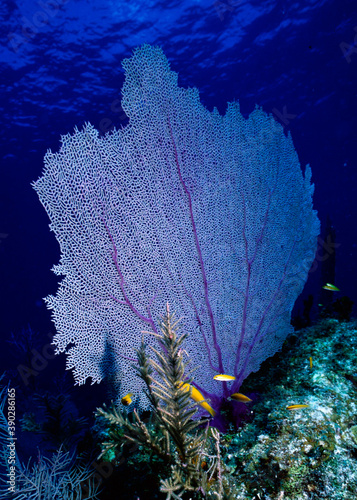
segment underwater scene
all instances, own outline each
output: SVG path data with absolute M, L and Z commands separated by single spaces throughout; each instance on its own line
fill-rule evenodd
M 0 291 L 0 500 L 357 500 L 357 3 L 353 0 L 202 0 L 156 2 L 109 0 L 4 0 L 0 6 L 2 42 L 0 53 L 1 74 Z

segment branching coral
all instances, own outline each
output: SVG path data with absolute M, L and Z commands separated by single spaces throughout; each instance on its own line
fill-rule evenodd
M 187 335 L 177 336 L 178 322 L 167 306 L 166 314 L 159 323 L 160 329 L 159 333 L 152 333 L 158 339 L 160 350 L 151 346 L 155 359 L 148 357 L 143 341 L 137 352 L 138 360 L 137 374 L 144 381 L 146 388 L 145 392 L 152 410 L 152 417 L 149 423 L 144 422 L 136 409 L 133 416 L 124 410 L 120 410 L 114 407 L 98 409 L 97 415 L 103 418 L 110 424 L 109 439 L 102 444 L 102 456 L 119 449 L 123 443 L 133 442 L 153 453 L 167 465 L 167 471 L 171 466 L 171 477 L 161 480 L 161 491 L 167 494 L 167 499 L 179 499 L 185 491 L 198 492 L 216 491 L 214 498 L 222 499 L 227 498 L 225 490 L 230 491 L 224 485 L 222 479 L 222 465 L 219 450 L 219 433 L 203 426 L 206 420 L 197 420 L 197 403 L 191 402 L 191 391 L 184 389 L 183 382 L 190 384 L 193 379 L 185 374 L 188 363 L 184 361 L 184 352 L 182 346 Z
M 31 464 L 31 460 L 25 465 L 20 462 L 14 444 L 14 458 L 10 460 L 8 445 L 16 443 L 9 433 L 9 425 L 5 413 L 5 405 L 8 394 L 8 386 L 0 386 L 0 463 L 7 468 L 7 474 L 0 470 L 0 497 L 4 499 L 8 498 L 14 500 L 79 500 L 83 499 L 90 500 L 97 500 L 98 486 L 93 480 L 93 471 L 89 465 L 85 464 L 83 460 L 76 458 L 68 452 L 64 452 L 61 446 L 51 458 L 47 458 L 38 452 L 38 457 Z M 9 464 L 13 463 L 15 468 L 14 475 L 14 486 L 10 487 L 9 475 L 10 469 Z M 0 384 L 4 377 L 0 376 Z

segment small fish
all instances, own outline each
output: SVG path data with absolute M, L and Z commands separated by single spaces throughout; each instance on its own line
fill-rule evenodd
M 236 377 L 234 376 L 223 374 L 217 374 L 219 375 L 215 375 L 213 378 L 218 381 L 232 381 L 236 379 Z
M 310 367 L 311 370 L 313 367 L 313 361 L 311 356 L 309 359 Z
M 196 402 L 199 403 L 202 408 L 209 412 L 212 417 L 214 417 L 216 413 L 216 412 L 205 400 L 204 396 L 193 386 L 187 383 L 181 383 L 180 387 L 186 391 L 187 393 L 192 388 L 191 394 L 191 398 Z
M 286 409 L 288 410 L 292 410 L 301 409 L 309 407 L 309 405 L 307 404 L 295 404 L 293 405 L 287 406 Z
M 330 283 L 326 283 L 326 285 L 322 287 L 323 289 L 333 291 L 339 291 L 341 290 L 334 285 Z
M 244 403 L 248 403 L 252 401 L 253 400 L 246 396 L 241 393 L 235 393 L 230 396 L 230 397 L 235 400 Z
M 132 402 L 133 395 L 132 393 L 128 393 L 128 394 L 122 397 L 121 400 L 122 404 L 125 406 L 129 406 Z

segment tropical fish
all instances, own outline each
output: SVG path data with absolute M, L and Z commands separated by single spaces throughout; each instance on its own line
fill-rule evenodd
M 285 408 L 289 410 L 303 409 L 309 407 L 309 405 L 307 404 L 296 404 L 288 406 Z
M 322 287 L 323 289 L 333 291 L 339 291 L 341 290 L 334 285 L 330 283 L 326 283 L 326 285 Z
M 248 397 L 244 395 L 241 393 L 235 393 L 230 396 L 230 397 L 235 400 L 240 402 L 247 403 L 251 402 L 253 400 Z
M 219 375 L 215 375 L 213 378 L 218 381 L 232 381 L 236 379 L 236 377 L 234 376 L 223 374 L 217 374 Z
M 129 406 L 132 402 L 133 395 L 132 393 L 128 393 L 128 394 L 122 397 L 121 400 L 122 404 L 125 406 Z
M 216 412 L 205 400 L 204 396 L 193 386 L 187 383 L 181 383 L 180 387 L 186 391 L 187 392 L 191 390 L 189 389 L 192 389 L 190 397 L 196 402 L 199 403 L 202 408 L 209 412 L 212 417 L 214 417 L 216 413 Z
M 311 356 L 309 359 L 310 367 L 311 370 L 313 366 L 313 361 Z

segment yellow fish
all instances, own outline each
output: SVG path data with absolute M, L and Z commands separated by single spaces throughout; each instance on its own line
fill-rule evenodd
M 216 413 L 214 409 L 206 402 L 204 401 L 205 399 L 201 393 L 193 386 L 187 383 L 181 383 L 180 387 L 186 391 L 187 393 L 192 388 L 191 394 L 191 398 L 196 402 L 200 404 L 200 406 L 210 413 L 211 416 L 214 417 Z
M 235 400 L 240 402 L 247 403 L 251 402 L 252 400 L 248 397 L 244 395 L 241 393 L 235 393 L 230 396 L 230 397 Z
M 339 291 L 341 290 L 334 285 L 330 283 L 326 283 L 326 285 L 322 287 L 323 289 L 333 291 Z
M 129 406 L 132 402 L 133 395 L 132 393 L 128 393 L 128 394 L 122 397 L 121 400 L 122 404 L 125 406 Z
M 218 381 L 232 381 L 236 379 L 236 377 L 234 376 L 223 374 L 217 374 L 219 375 L 215 375 L 213 378 Z
M 311 370 L 313 367 L 313 361 L 311 356 L 309 359 L 310 367 Z
M 301 409 L 309 407 L 309 405 L 307 404 L 294 404 L 296 405 L 291 405 L 286 407 L 287 410 L 292 410 Z

